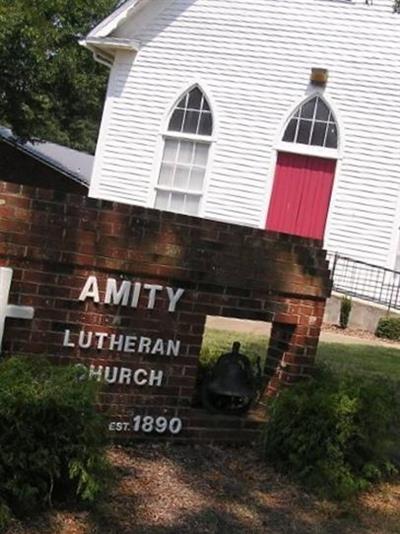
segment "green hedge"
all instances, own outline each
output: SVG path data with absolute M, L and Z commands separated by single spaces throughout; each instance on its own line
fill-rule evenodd
M 352 300 L 351 298 L 347 296 L 343 296 L 341 300 L 340 315 L 340 320 L 339 318 L 340 326 L 342 329 L 346 329 L 348 326 L 349 321 L 352 308 Z
M 265 444 L 266 458 L 279 470 L 291 476 L 311 490 L 323 496 L 341 499 L 346 498 L 366 488 L 372 483 L 397 472 L 396 455 L 400 447 L 399 430 L 399 413 L 398 384 L 388 383 L 381 379 L 367 379 L 363 377 L 339 377 L 326 370 L 320 370 L 315 378 L 283 391 L 271 404 L 269 422 L 266 427 Z
M 106 425 L 103 417 L 96 411 L 95 406 L 99 385 L 93 382 L 79 380 L 76 368 L 55 366 L 41 358 L 24 359 L 12 358 L 0 364 L 0 528 L 10 514 L 21 516 L 47 508 L 55 501 L 66 501 L 72 499 L 80 501 L 93 501 L 102 489 L 107 477 L 107 466 L 104 454 L 106 442 Z
M 379 321 L 376 331 L 376 336 L 381 338 L 385 338 L 398 341 L 400 340 L 400 317 L 382 317 Z

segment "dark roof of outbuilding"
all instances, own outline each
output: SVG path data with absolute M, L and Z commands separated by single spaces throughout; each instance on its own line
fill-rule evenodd
M 92 155 L 50 142 L 40 142 L 34 143 L 20 141 L 12 132 L 10 129 L 0 126 L 0 141 L 5 142 L 26 154 L 38 160 L 75 181 L 87 187 L 89 186 L 94 159 Z

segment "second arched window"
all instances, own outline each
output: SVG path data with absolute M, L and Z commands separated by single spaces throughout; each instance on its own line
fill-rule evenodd
M 201 199 L 204 191 L 206 173 L 213 130 L 213 116 L 207 98 L 197 85 L 183 96 L 174 110 L 169 121 L 168 129 L 164 136 L 164 147 L 156 191 L 155 208 L 191 215 L 199 215 Z
M 296 109 L 287 126 L 283 137 L 283 141 L 293 143 L 316 146 L 320 146 L 325 148 L 338 149 L 338 135 L 336 121 L 332 112 L 323 99 L 319 96 L 315 96 L 305 102 Z

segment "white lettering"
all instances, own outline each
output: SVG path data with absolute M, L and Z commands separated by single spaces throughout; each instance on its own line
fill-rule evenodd
M 168 340 L 167 352 L 167 356 L 171 356 L 172 355 L 176 357 L 179 356 L 181 342 L 180 341 Z
M 134 383 L 139 386 L 143 386 L 147 384 L 148 380 L 148 374 L 146 370 L 142 369 L 139 369 L 135 371 L 133 378 Z M 141 379 L 140 380 L 140 375 L 143 375 L 143 378 Z
M 132 376 L 132 370 L 128 368 L 122 368 L 120 369 L 119 384 L 123 384 L 126 383 L 127 385 L 131 384 Z
M 134 283 L 126 280 L 119 282 L 118 279 L 108 278 L 106 282 L 104 304 L 111 305 L 130 306 L 133 308 L 137 308 L 139 304 L 142 288 L 148 291 L 148 296 L 147 309 L 153 310 L 155 307 L 158 293 L 166 289 L 168 297 L 168 312 L 175 312 L 178 303 L 186 291 L 182 288 L 176 289 L 155 284 L 144 284 L 137 282 Z M 100 303 L 100 293 L 98 280 L 96 276 L 89 276 L 79 296 L 79 301 L 83 302 L 91 298 L 95 303 Z
M 127 336 L 123 334 L 109 334 L 104 332 L 80 331 L 78 337 L 78 342 L 76 343 L 71 339 L 73 335 L 69 329 L 64 332 L 63 347 L 73 348 L 78 346 L 82 349 L 87 349 L 94 348 L 98 350 L 106 350 L 130 353 L 149 354 L 157 356 L 171 356 L 175 357 L 179 356 L 181 348 L 181 341 L 179 340 L 157 338 L 155 340 L 149 337 L 144 337 L 133 335 Z
M 94 302 L 98 303 L 100 302 L 100 298 L 98 284 L 97 277 L 93 276 L 90 276 L 87 280 L 83 289 L 79 297 L 79 301 L 84 301 L 89 298 L 93 298 Z
M 108 334 L 106 333 L 95 333 L 95 335 L 98 339 L 97 345 L 97 349 L 103 349 L 105 340 L 108 336 Z
M 63 344 L 64 347 L 68 347 L 72 348 L 75 347 L 75 343 L 71 342 L 70 339 L 70 334 L 71 334 L 70 330 L 66 330 L 65 332 Z
M 130 429 L 134 432 L 142 432 L 149 433 L 155 430 L 158 434 L 163 434 L 168 431 L 174 435 L 179 434 L 182 430 L 183 424 L 181 419 L 175 417 L 169 420 L 163 416 L 155 418 L 151 416 L 136 415 L 132 419 L 131 427 L 128 423 L 128 429 Z M 115 422 L 113 427 L 113 423 L 110 423 L 110 430 L 117 430 L 120 423 Z
M 125 352 L 135 353 L 135 349 L 137 338 L 136 336 L 126 336 L 125 340 L 124 351 Z
M 77 373 L 76 377 L 78 381 L 83 381 L 87 379 L 88 377 L 88 370 L 87 368 L 84 364 L 80 363 L 79 363 L 75 365 L 75 366 Z
M 145 290 L 149 290 L 148 304 L 147 308 L 150 309 L 154 309 L 155 305 L 156 295 L 158 291 L 162 291 L 163 287 L 159 285 L 147 284 L 145 284 L 144 287 Z
M 168 311 L 171 312 L 175 312 L 177 304 L 182 297 L 185 291 L 184 289 L 177 289 L 175 293 L 173 288 L 167 287 L 166 289 L 168 294 L 169 300 L 169 306 Z
M 123 350 L 124 340 L 124 336 L 122 335 L 118 336 L 114 334 L 111 335 L 109 350 L 112 351 L 119 351 L 119 352 Z
M 96 369 L 94 365 L 91 365 L 89 371 L 89 379 L 95 379 L 99 382 L 101 380 L 103 372 L 103 366 L 99 366 L 96 371 Z
M 157 354 L 164 355 L 164 345 L 163 340 L 159 338 L 160 339 L 157 339 L 151 352 L 153 354 Z
M 138 351 L 140 353 L 145 353 L 149 354 L 150 353 L 152 340 L 149 338 L 145 337 L 141 337 L 140 339 Z
M 113 374 L 111 378 L 110 376 L 111 367 L 106 367 L 104 375 L 104 379 L 107 383 L 112 384 L 116 383 L 118 375 L 118 367 L 114 367 L 112 368 Z
M 159 387 L 162 385 L 163 376 L 164 374 L 162 370 L 157 371 L 153 370 L 151 370 L 150 373 L 149 381 L 148 382 L 150 386 L 154 386 L 155 384 L 158 388 Z
M 134 285 L 133 295 L 132 298 L 131 307 L 136 308 L 138 307 L 138 304 L 141 291 L 142 284 L 137 282 Z
M 130 430 L 130 424 L 127 422 L 111 422 L 109 425 L 109 430 L 113 432 L 126 432 Z
M 85 333 L 85 331 L 81 331 L 79 335 L 79 341 L 78 343 L 79 347 L 83 349 L 87 349 L 91 346 L 93 338 L 93 332 L 89 332 Z M 85 338 L 85 334 L 86 336 L 86 341 Z
M 131 282 L 127 281 L 123 281 L 118 291 L 117 288 L 117 280 L 109 278 L 107 281 L 105 300 L 105 304 L 110 304 L 126 306 L 128 305 L 131 287 Z
M 133 384 L 137 386 L 142 387 L 146 385 L 158 387 L 162 386 L 164 374 L 163 370 L 155 370 L 153 369 L 149 371 L 142 368 L 134 370 L 124 367 L 120 368 L 116 366 L 111 367 L 107 366 L 105 367 L 101 366 L 90 365 L 88 373 L 86 373 L 86 378 L 100 382 L 102 379 L 105 383 L 110 384 L 130 385 Z M 86 366 L 82 366 L 86 370 Z M 84 378 L 83 373 L 81 378 Z

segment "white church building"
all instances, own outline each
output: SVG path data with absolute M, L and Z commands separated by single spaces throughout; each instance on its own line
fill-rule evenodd
M 111 200 L 320 239 L 328 250 L 392 269 L 399 266 L 400 188 L 400 15 L 393 12 L 393 0 L 240 0 L 129 0 L 88 35 L 83 44 L 91 50 L 97 60 L 111 67 L 110 77 L 90 188 L 91 197 Z

